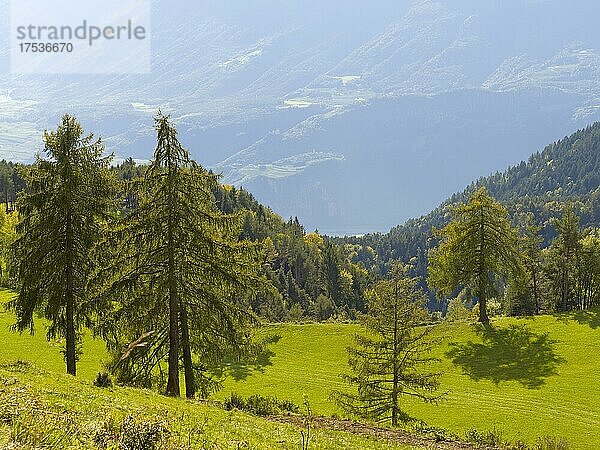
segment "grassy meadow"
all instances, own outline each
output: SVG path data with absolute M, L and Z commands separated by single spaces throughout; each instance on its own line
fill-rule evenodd
M 441 390 L 449 392 L 437 406 L 407 401 L 406 408 L 414 416 L 432 425 L 462 436 L 470 429 L 501 432 L 504 439 L 532 443 L 540 436 L 559 436 L 568 440 L 574 449 L 595 449 L 600 447 L 600 405 L 597 400 L 600 387 L 600 345 L 600 312 L 589 311 L 552 316 L 542 316 L 531 319 L 502 318 L 493 321 L 493 329 L 487 330 L 472 324 L 463 323 L 444 326 L 438 331 L 443 339 L 437 351 L 440 361 L 435 369 L 442 371 Z M 46 342 L 43 326 L 34 336 L 11 333 L 8 328 L 13 320 L 11 313 L 0 312 L 0 339 L 4 343 L 0 358 L 0 365 L 17 360 L 31 361 L 41 372 L 11 374 L 23 385 L 35 385 L 51 403 L 61 403 L 76 411 L 84 410 L 93 416 L 122 415 L 131 410 L 143 410 L 149 413 L 181 414 L 191 423 L 207 419 L 208 436 L 222 442 L 249 442 L 256 448 L 283 447 L 295 441 L 291 448 L 299 448 L 299 430 L 290 425 L 280 425 L 240 413 L 230 413 L 217 408 L 179 400 L 172 400 L 148 391 L 120 388 L 107 391 L 91 387 L 91 381 L 101 368 L 101 360 L 106 356 L 103 344 L 88 337 L 83 344 L 83 355 L 78 366 L 80 377 L 76 382 L 63 375 L 64 365 L 59 344 Z M 346 389 L 337 376 L 346 370 L 346 347 L 352 343 L 352 335 L 360 329 L 356 324 L 286 324 L 265 326 L 264 332 L 272 336 L 274 341 L 254 365 L 233 364 L 229 366 L 225 387 L 214 399 L 221 399 L 233 392 L 246 396 L 257 393 L 291 400 L 301 406 L 304 395 L 308 396 L 314 413 L 320 415 L 343 415 L 328 398 L 332 389 Z M 376 441 L 332 431 L 319 431 L 317 448 L 395 448 Z M 220 431 L 217 424 L 232 423 L 234 416 L 236 424 Z M 0 301 L 6 301 L 10 293 L 3 292 Z M 8 368 L 2 368 L 0 376 L 7 377 Z M 76 393 L 67 383 L 77 386 Z
M 434 370 L 442 371 L 441 389 L 448 393 L 436 406 L 407 400 L 406 408 L 415 417 L 460 435 L 472 429 L 500 432 L 505 440 L 533 443 L 539 436 L 554 436 L 566 438 L 576 449 L 596 449 L 600 447 L 600 405 L 597 400 L 600 389 L 600 378 L 593 375 L 600 370 L 600 313 L 588 311 L 556 316 L 542 316 L 531 319 L 501 318 L 493 322 L 493 330 L 486 330 L 474 324 L 453 324 L 439 329 L 443 339 L 436 355 L 441 360 Z M 248 394 L 257 392 L 282 396 L 297 402 L 307 393 L 316 412 L 328 415 L 342 413 L 327 397 L 332 389 L 346 388 L 336 376 L 346 368 L 346 348 L 352 341 L 352 334 L 359 329 L 356 325 L 325 324 L 285 325 L 270 326 L 270 331 L 276 338 L 260 365 L 243 370 L 235 366 L 219 397 L 232 392 Z
M 301 448 L 301 432 L 307 430 L 303 424 L 290 424 L 271 421 L 242 412 L 225 410 L 209 402 L 200 402 L 169 398 L 150 390 L 116 387 L 106 389 L 94 387 L 92 383 L 106 355 L 103 343 L 88 337 L 83 342 L 83 354 L 79 362 L 77 379 L 65 374 L 60 344 L 46 341 L 43 327 L 39 327 L 35 335 L 13 333 L 8 329 L 15 319 L 11 313 L 0 310 L 0 340 L 3 344 L 0 354 L 0 448 L 31 450 L 41 448 L 60 450 L 96 448 L 95 443 L 99 436 L 120 434 L 133 439 L 138 447 L 117 447 L 122 448 L 143 448 L 138 435 L 156 432 L 157 426 L 168 430 L 168 449 L 275 449 Z M 389 449 L 406 450 L 427 448 L 421 445 L 317 427 L 311 431 L 310 449 Z M 5 303 L 12 295 L 6 291 L 0 291 L 0 302 Z

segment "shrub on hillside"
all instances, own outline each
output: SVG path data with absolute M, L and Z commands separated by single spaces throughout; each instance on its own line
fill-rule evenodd
M 225 399 L 223 404 L 226 410 L 231 410 L 235 409 L 252 413 L 253 414 L 261 416 L 267 416 L 288 413 L 295 413 L 299 411 L 299 407 L 292 402 L 287 400 L 281 400 L 273 396 L 263 396 L 255 394 L 245 399 L 237 393 L 232 393 L 231 396 Z
M 245 401 L 243 397 L 236 393 L 232 393 L 231 396 L 225 399 L 223 404 L 226 410 L 231 410 L 235 409 L 240 410 L 244 410 L 246 405 Z
M 482 432 L 475 429 L 470 429 L 472 430 L 467 431 L 465 436 L 467 441 L 475 444 L 479 446 L 493 448 L 499 448 L 503 442 L 501 433 L 495 429 L 491 431 Z
M 105 372 L 99 372 L 96 378 L 93 383 L 94 386 L 102 388 L 108 388 L 112 387 L 112 381 L 109 374 Z
M 294 303 L 291 307 L 288 313 L 288 318 L 287 316 L 288 321 L 293 322 L 299 322 L 303 320 L 304 315 L 304 311 L 299 303 Z
M 467 320 L 471 317 L 471 311 L 466 306 L 464 301 L 461 297 L 453 298 L 449 301 L 447 311 L 445 316 L 445 320 L 451 322 Z
M 539 439 L 534 448 L 534 450 L 568 450 L 570 447 L 569 443 L 565 440 L 561 438 L 551 437 L 544 437 Z
M 140 420 L 132 416 L 128 416 L 118 425 L 111 421 L 104 423 L 102 428 L 96 432 L 94 439 L 96 446 L 101 450 L 106 450 L 116 448 L 120 449 L 143 450 L 154 450 L 160 448 L 161 444 L 167 439 L 169 433 L 168 430 L 162 421 L 148 420 Z
M 421 420 L 416 421 L 405 424 L 406 430 L 413 433 L 435 440 L 436 442 L 453 441 L 458 441 L 460 437 L 442 428 L 437 427 L 429 425 L 425 422 Z
M 485 448 L 491 448 L 505 450 L 569 450 L 569 446 L 568 442 L 561 438 L 549 437 L 540 438 L 536 444 L 532 447 L 521 441 L 511 442 L 503 440 L 502 433 L 495 429 L 491 431 L 483 432 L 473 429 L 466 433 L 466 440 L 474 444 L 478 447 Z
M 17 360 L 2 364 L 0 367 L 7 370 L 11 372 L 20 373 L 31 373 L 33 366 L 29 361 Z
M 311 313 L 316 319 L 320 321 L 324 321 L 331 317 L 335 310 L 334 304 L 330 298 L 324 294 L 320 294 L 316 300 L 311 304 L 310 309 Z

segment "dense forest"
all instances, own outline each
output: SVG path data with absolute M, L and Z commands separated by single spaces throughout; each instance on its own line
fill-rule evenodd
M 241 214 L 243 218 L 238 239 L 260 242 L 264 250 L 263 272 L 275 289 L 263 293 L 252 301 L 252 309 L 266 320 L 274 322 L 305 319 L 326 320 L 335 315 L 338 319 L 353 319 L 356 311 L 364 311 L 364 292 L 373 280 L 362 264 L 351 262 L 354 255 L 352 247 L 335 244 L 317 231 L 307 232 L 297 218 L 283 219 L 269 208 L 260 204 L 250 193 L 243 189 L 216 183 L 212 189 L 218 209 L 227 214 Z M 149 165 L 136 163 L 131 157 L 108 168 L 120 182 L 114 188 L 122 194 L 122 202 L 116 208 L 126 211 L 135 210 L 138 204 L 135 188 L 136 180 L 143 179 Z M 5 205 L 4 211 L 14 211 L 18 195 L 25 190 L 24 174 L 33 166 L 4 161 L 0 162 L 0 198 Z
M 254 312 L 269 321 L 302 320 L 308 318 L 316 320 L 355 318 L 357 312 L 365 312 L 365 292 L 381 277 L 386 277 L 393 261 L 399 260 L 407 264 L 411 275 L 418 277 L 420 286 L 429 294 L 429 309 L 447 312 L 448 300 L 429 286 L 427 279 L 430 252 L 440 243 L 434 232 L 449 223 L 451 206 L 465 201 L 482 186 L 506 207 L 512 224 L 525 236 L 536 226 L 541 248 L 549 252 L 553 241 L 559 242 L 560 221 L 567 213 L 576 216 L 578 240 L 577 264 L 581 273 L 584 240 L 589 245 L 596 233 L 594 228 L 600 221 L 600 122 L 557 142 L 532 155 L 529 160 L 500 173 L 477 180 L 464 191 L 453 196 L 429 214 L 394 228 L 388 234 L 370 234 L 359 237 L 331 238 L 305 230 L 297 218 L 283 219 L 269 208 L 261 204 L 246 190 L 229 185 L 215 184 L 212 190 L 219 210 L 226 214 L 242 214 L 242 224 L 237 238 L 261 243 L 264 252 L 263 273 L 274 288 L 254 298 L 251 305 Z M 120 182 L 116 188 L 124 197 L 118 208 L 128 212 L 138 206 L 135 190 L 136 180 L 143 179 L 148 167 L 129 158 L 108 168 Z M 32 166 L 0 161 L 0 198 L 7 213 L 14 211 L 17 198 L 27 185 L 23 179 Z M 503 313 L 524 312 L 515 310 L 504 300 Z M 4 261 L 3 268 L 7 266 L 8 246 L 4 245 Z M 512 292 L 506 285 L 502 290 L 502 295 Z M 7 231 L 5 241 L 9 243 L 11 233 Z M 573 298 L 579 297 L 580 293 L 572 293 Z M 461 294 L 453 291 L 450 297 Z

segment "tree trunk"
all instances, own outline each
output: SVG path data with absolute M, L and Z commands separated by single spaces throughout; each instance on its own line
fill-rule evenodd
M 180 304 L 181 339 L 181 342 L 183 357 L 185 381 L 186 395 L 187 398 L 194 398 L 196 391 L 195 380 L 193 367 L 189 333 L 187 310 L 184 304 Z
M 394 337 L 393 349 L 394 353 L 393 358 L 393 377 L 392 400 L 392 426 L 397 426 L 398 422 L 398 390 L 399 378 L 398 369 L 399 371 L 398 362 L 398 292 L 398 285 L 396 280 L 394 295 L 395 295 L 394 304 Z
M 485 294 L 481 293 L 479 297 L 479 322 L 485 325 L 489 325 L 489 318 L 487 314 L 487 304 L 486 306 L 487 301 L 485 297 Z
M 486 279 L 487 275 L 484 262 L 485 256 L 485 233 L 484 212 L 481 208 L 480 217 L 480 240 L 478 276 L 478 291 L 479 313 L 479 322 L 485 325 L 489 325 L 489 318 L 487 314 L 486 284 Z
M 569 288 L 568 277 L 568 273 L 566 267 L 565 268 L 562 274 L 562 310 L 566 312 L 568 309 L 568 292 Z
M 168 252 L 168 280 L 169 302 L 169 342 L 167 395 L 180 397 L 179 374 L 179 301 L 177 293 L 177 284 L 175 276 L 176 269 L 175 266 L 174 215 L 176 198 L 174 192 L 175 188 L 174 183 L 174 173 L 175 169 L 172 164 L 169 151 L 168 160 L 168 171 L 169 207 L 170 209 L 167 226 Z
M 533 293 L 535 305 L 535 315 L 539 314 L 540 310 L 539 299 L 538 287 L 537 278 L 537 271 L 536 269 L 532 270 L 532 271 Z
M 76 377 L 76 336 L 74 322 L 74 301 L 72 295 L 68 295 L 66 307 L 66 353 L 67 373 Z
M 178 354 L 179 350 L 178 335 L 178 306 L 177 297 L 174 290 L 170 288 L 169 291 L 169 313 L 170 317 L 169 324 L 169 343 L 168 366 L 168 380 L 166 394 L 173 396 L 180 396 L 179 377 L 179 367 Z
M 74 321 L 74 311 L 75 307 L 74 290 L 74 270 L 72 258 L 73 252 L 73 228 L 70 210 L 67 214 L 66 227 L 66 240 L 65 244 L 66 260 L 66 290 L 65 294 L 66 306 L 66 328 L 65 332 L 66 342 L 66 355 L 67 373 L 74 376 L 76 375 L 76 337 Z

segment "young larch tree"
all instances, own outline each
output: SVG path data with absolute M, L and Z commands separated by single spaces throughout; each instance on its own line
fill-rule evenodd
M 359 317 L 367 333 L 355 335 L 356 346 L 349 348 L 349 365 L 354 373 L 343 376 L 344 380 L 357 388 L 357 393 L 333 392 L 333 399 L 345 410 L 354 415 L 378 421 L 391 420 L 392 426 L 397 426 L 400 421 L 408 421 L 410 417 L 401 404 L 401 399 L 405 396 L 418 398 L 430 402 L 436 401 L 441 396 L 435 392 L 439 384 L 438 373 L 427 372 L 427 366 L 437 360 L 430 354 L 435 341 L 429 337 L 432 328 L 424 326 L 429 316 L 425 306 L 426 296 L 418 286 L 418 279 L 407 277 L 405 268 L 399 264 L 395 264 L 392 271 L 392 279 L 378 282 L 368 297 L 368 313 Z
M 518 249 L 518 233 L 509 220 L 507 210 L 490 196 L 486 189 L 482 187 L 472 194 L 467 204 L 459 204 L 451 207 L 452 221 L 442 229 L 435 232 L 442 242 L 432 251 L 429 260 L 429 284 L 443 295 L 448 296 L 461 287 L 467 287 L 474 293 L 479 305 L 479 321 L 484 324 L 489 324 L 486 302 L 488 298 L 498 293 L 497 282 L 499 277 L 522 278 L 517 275 L 523 271 L 520 255 Z

